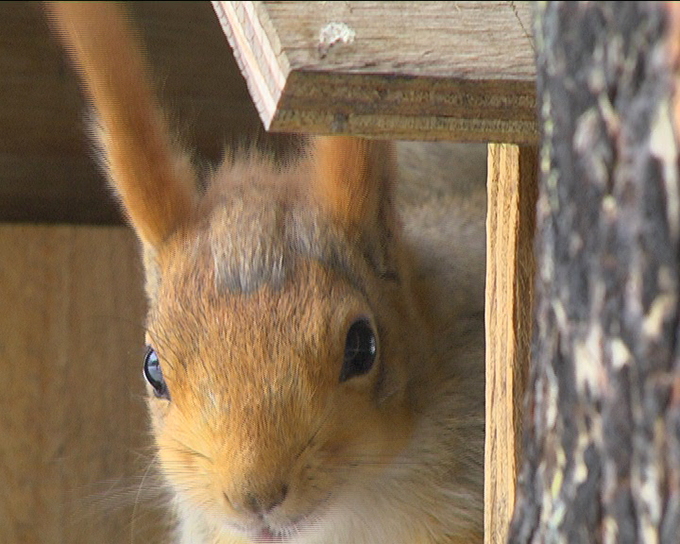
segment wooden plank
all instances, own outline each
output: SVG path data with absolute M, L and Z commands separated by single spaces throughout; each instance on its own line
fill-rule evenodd
M 504 544 L 507 540 L 507 534 L 514 507 L 516 481 L 521 451 L 523 395 L 529 367 L 532 321 L 534 271 L 533 238 L 535 223 L 537 191 L 537 149 L 533 146 L 519 146 L 507 144 L 490 144 L 488 159 L 486 321 L 486 434 L 485 457 L 485 543 L 490 544 Z
M 143 451 L 149 446 L 142 374 L 144 296 L 141 289 L 141 273 L 135 239 L 130 231 L 121 227 L 103 228 L 7 225 L 0 225 L 0 300 L 3 306 L 0 315 L 0 471 L 0 542 L 50 544 L 108 542 L 162 542 L 159 519 L 146 501 L 135 507 L 140 481 L 152 455 Z
M 530 10 L 527 2 L 241 2 L 213 1 L 214 6 L 266 128 L 273 131 L 327 133 L 338 132 L 397 139 L 451 139 L 463 141 L 500 141 L 514 143 L 537 142 L 535 111 L 535 75 Z

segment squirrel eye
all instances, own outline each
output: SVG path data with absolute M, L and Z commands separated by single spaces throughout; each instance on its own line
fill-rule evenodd
M 169 399 L 169 394 L 162 372 L 158 357 L 154 349 L 148 346 L 144 359 L 144 364 L 143 368 L 145 377 L 152 387 L 156 397 Z
M 370 325 L 366 319 L 359 319 L 352 324 L 349 329 L 347 334 L 344 355 L 344 362 L 339 382 L 343 382 L 352 377 L 366 374 L 372 367 L 376 357 L 377 348 L 375 335 Z

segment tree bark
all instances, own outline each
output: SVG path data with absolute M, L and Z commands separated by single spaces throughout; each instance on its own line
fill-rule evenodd
M 680 199 L 677 140 L 674 131 L 674 90 L 678 30 L 670 27 L 672 7 L 661 3 L 625 2 L 549 2 L 535 7 L 538 95 L 542 129 L 540 157 L 541 178 L 537 218 L 536 324 L 525 414 L 524 455 L 510 542 L 621 543 L 633 542 L 680 543 L 680 355 L 679 351 Z

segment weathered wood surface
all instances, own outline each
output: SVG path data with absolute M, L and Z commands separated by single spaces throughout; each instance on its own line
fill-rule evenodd
M 0 367 L 2 374 L 0 385 L 0 542 L 16 544 L 78 544 L 162 541 L 163 527 L 147 501 L 154 479 L 149 475 L 141 482 L 152 456 L 148 447 L 147 422 L 142 374 L 144 301 L 136 243 L 131 232 L 121 227 L 89 227 L 27 226 L 0 224 Z
M 678 33 L 669 33 L 665 4 L 634 2 L 554 2 L 537 6 L 538 90 L 542 119 L 541 179 L 537 221 L 537 317 L 525 428 L 524 459 L 509 542 L 677 543 L 680 536 L 680 311 L 680 192 L 676 127 L 674 136 L 672 98 L 677 92 L 677 59 L 670 59 L 668 40 L 677 41 Z
M 384 75 L 368 76 L 370 66 L 365 67 L 359 78 L 376 77 L 381 83 L 370 92 L 381 93 L 379 102 L 390 107 L 409 107 L 414 114 L 392 119 L 370 109 L 369 87 L 350 82 L 358 80 L 322 71 L 310 76 L 324 81 L 323 87 L 308 86 L 305 74 L 298 74 L 305 93 L 313 91 L 313 96 L 292 103 L 293 113 L 299 108 L 338 107 L 339 116 L 332 115 L 331 125 L 341 128 L 344 112 L 363 109 L 361 117 L 350 115 L 347 131 L 375 123 L 374 135 L 409 137 L 421 132 L 423 138 L 450 138 L 506 141 L 523 140 L 527 131 L 536 139 L 533 79 L 533 54 L 524 30 L 530 27 L 527 6 L 515 2 L 516 16 L 508 3 L 487 3 L 473 9 L 468 3 L 434 2 L 434 9 L 418 2 L 424 33 L 437 39 L 424 41 L 429 52 L 419 64 L 422 71 L 432 65 L 452 81 L 428 83 L 420 77 L 391 79 Z M 83 102 L 74 75 L 57 44 L 51 37 L 38 2 L 0 2 L 0 81 L 0 220 L 84 223 L 118 223 L 122 219 L 109 195 L 87 136 L 87 105 Z M 131 6 L 145 41 L 163 101 L 187 145 L 197 147 L 199 163 L 219 159 L 226 143 L 249 140 L 262 126 L 214 13 L 207 4 L 196 2 L 137 2 Z M 477 34 L 475 26 L 486 20 L 500 27 L 502 38 L 480 36 L 491 43 L 480 43 L 447 68 L 434 47 L 446 34 L 442 28 L 455 18 L 461 25 L 458 35 L 471 47 L 478 42 L 466 38 Z M 386 25 L 382 18 L 374 32 L 397 34 L 419 17 L 400 7 L 396 25 Z M 342 17 L 352 2 L 323 2 L 312 12 Z M 318 114 L 302 113 L 293 117 L 300 131 L 311 132 L 318 123 Z M 340 43 L 330 48 L 325 60 L 333 67 L 345 57 Z M 453 9 L 446 22 L 435 13 L 439 3 Z M 506 63 L 498 60 L 516 47 L 525 52 Z M 505 79 L 491 78 L 493 67 L 511 71 Z M 470 79 L 474 70 L 487 70 L 487 82 Z M 381 51 L 384 44 L 372 38 L 371 49 Z M 305 52 L 288 50 L 296 59 Z M 259 139 L 269 142 L 272 136 L 259 134 Z M 288 10 L 286 1 L 276 9 Z M 311 29 L 313 39 L 320 29 Z
M 269 130 L 325 133 L 338 132 L 398 139 L 442 139 L 520 143 L 537 141 L 534 56 L 528 2 L 243 2 L 212 2 L 245 76 L 263 122 Z
M 537 148 L 532 146 L 523 147 L 509 144 L 490 144 L 488 152 L 487 219 L 486 336 L 486 428 L 485 467 L 485 543 L 490 544 L 505 543 L 514 505 L 517 471 L 520 464 L 523 396 L 529 367 L 533 301 L 533 285 L 535 268 L 533 246 L 537 191 Z

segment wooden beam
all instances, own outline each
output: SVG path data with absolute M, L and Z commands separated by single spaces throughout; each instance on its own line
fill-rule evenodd
M 156 507 L 158 500 L 154 471 L 144 474 L 153 459 L 149 452 L 144 384 L 141 371 L 144 340 L 144 299 L 137 243 L 131 230 L 120 227 L 33 226 L 0 224 L 0 299 L 3 305 L 0 314 L 0 479 L 0 542 L 57 544 L 61 543 L 88 544 L 95 542 L 167 542 L 167 534 Z
M 514 143 L 536 143 L 534 55 L 528 2 L 261 2 L 214 1 L 215 8 L 266 128 L 273 131 L 332 133 L 338 132 L 395 139 L 449 139 L 463 141 L 500 141 Z
M 537 150 L 535 146 L 520 146 L 505 144 L 490 144 L 488 159 L 486 321 L 486 434 L 485 457 L 485 544 L 505 544 L 514 505 L 517 473 L 521 449 L 523 396 L 529 368 L 533 307 L 533 285 L 535 269 L 533 247 L 537 193 Z

